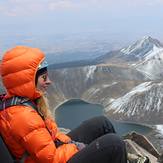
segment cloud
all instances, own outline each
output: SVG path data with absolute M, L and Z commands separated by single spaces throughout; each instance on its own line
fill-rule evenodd
M 78 7 L 78 5 L 72 1 L 70 0 L 59 0 L 61 1 L 57 1 L 49 2 L 48 6 L 50 10 L 56 11 L 57 10 L 61 10 L 74 9 Z
M 37 14 L 42 13 L 46 13 L 50 11 L 60 11 L 76 9 L 80 7 L 79 3 L 72 0 L 7 0 L 5 1 L 0 1 L 0 14 L 3 14 L 9 16 L 28 16 Z
M 124 7 L 132 7 L 130 8 L 135 7 L 152 6 L 163 5 L 163 0 L 132 0 L 134 1 L 128 0 L 1 0 L 0 3 L 0 14 L 2 14 L 10 16 L 24 16 L 33 15 L 41 13 L 53 12 L 57 11 L 76 10 L 90 9 L 97 9 L 102 8 L 110 10 L 113 9 Z
M 119 5 L 128 6 L 142 6 L 155 5 L 159 5 L 159 4 L 163 5 L 163 0 L 132 0 L 134 1 L 130 0 L 120 0 L 122 1 L 118 0 L 84 0 L 81 2 L 87 3 L 98 6 L 102 6 L 107 5 L 107 7 L 116 6 L 114 5 L 119 6 Z
M 25 16 L 29 15 L 28 16 L 39 13 L 40 12 L 45 11 L 45 9 L 46 3 L 42 0 L 6 0 L 6 1 L 2 3 L 0 2 L 1 9 L 0 7 L 1 14 L 3 13 L 4 15 L 11 16 Z

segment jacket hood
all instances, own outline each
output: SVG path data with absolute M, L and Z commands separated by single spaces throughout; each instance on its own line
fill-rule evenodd
M 43 52 L 36 48 L 27 47 L 23 46 L 18 46 L 6 52 L 3 57 L 1 65 L 1 73 L 3 85 L 4 85 L 7 91 L 7 95 L 8 97 L 15 96 L 20 96 L 27 97 L 31 99 L 35 99 L 41 96 L 41 92 L 38 91 L 35 84 L 35 76 L 39 65 L 45 58 L 45 56 Z

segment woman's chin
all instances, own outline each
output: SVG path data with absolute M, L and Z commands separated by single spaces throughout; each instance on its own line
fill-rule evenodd
M 45 94 L 47 92 L 47 88 L 40 88 L 42 89 L 37 89 L 43 94 Z

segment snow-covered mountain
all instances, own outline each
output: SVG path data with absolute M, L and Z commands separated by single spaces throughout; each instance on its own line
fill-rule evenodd
M 157 40 L 150 37 L 150 36 L 146 36 L 144 37 L 140 40 L 136 41 L 136 43 L 134 43 L 134 44 L 120 50 L 122 53 L 122 55 L 129 56 L 133 56 L 135 58 L 140 59 L 138 60 L 146 59 L 153 56 L 152 54 L 157 52 L 158 52 L 163 49 L 163 45 Z
M 123 55 L 129 55 L 138 58 L 138 62 L 137 62 L 131 65 L 133 66 L 139 71 L 146 75 L 148 78 L 153 79 L 161 79 L 163 76 L 163 45 L 157 40 L 150 37 L 144 37 L 143 39 L 138 41 L 134 44 L 128 47 L 121 50 L 122 53 L 123 51 Z
M 133 68 L 139 71 L 143 74 L 147 76 L 146 77 L 152 80 L 159 79 L 163 79 L 163 72 L 162 74 L 163 66 L 163 44 L 162 44 L 156 39 L 154 39 L 148 36 L 147 36 L 137 41 L 133 44 L 125 48 L 123 48 L 119 50 L 110 52 L 103 56 L 97 59 L 100 63 L 109 64 L 119 64 L 128 66 Z
M 145 82 L 137 86 L 123 96 L 116 99 L 109 104 L 106 108 L 106 112 L 110 113 L 118 119 L 123 119 L 133 121 L 149 123 L 162 123 L 163 121 L 162 116 L 163 118 L 163 82 L 158 82 L 160 83 L 154 82 Z

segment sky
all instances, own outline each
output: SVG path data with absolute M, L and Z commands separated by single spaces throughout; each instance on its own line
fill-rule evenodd
M 0 0 L 0 34 L 1 38 L 9 38 L 15 35 L 44 35 L 60 34 L 71 35 L 75 33 L 79 34 L 83 36 L 88 33 L 93 33 L 96 35 L 100 35 L 104 37 L 108 37 L 109 39 L 130 40 L 134 40 L 139 39 L 144 36 L 149 35 L 163 42 L 163 0 Z

